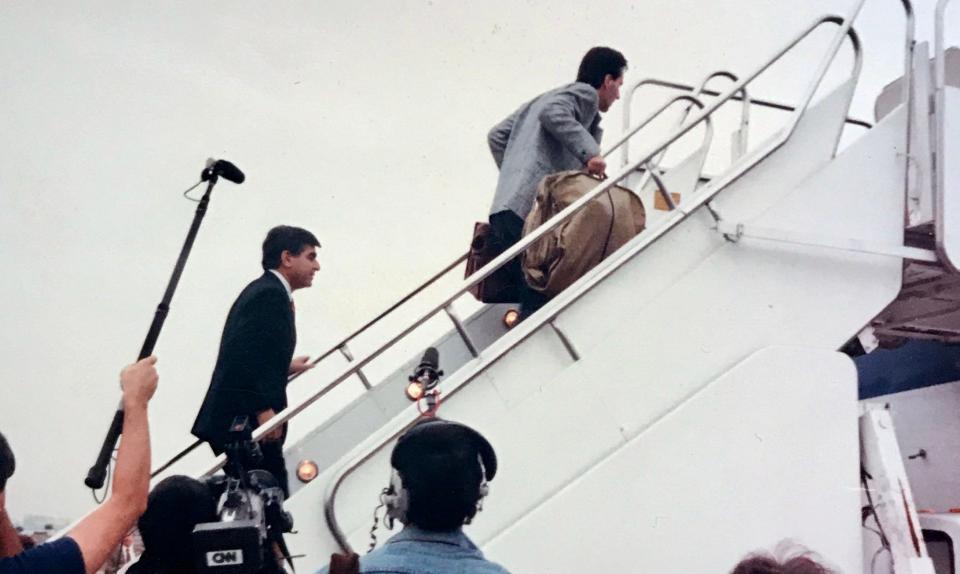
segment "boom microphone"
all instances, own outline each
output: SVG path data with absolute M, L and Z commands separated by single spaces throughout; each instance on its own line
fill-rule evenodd
M 425 390 L 430 390 L 436 385 L 443 372 L 438 369 L 439 363 L 439 354 L 436 348 L 432 347 L 428 347 L 425 351 L 419 364 L 409 378 L 410 382 L 415 382 L 420 385 Z
M 201 175 L 201 181 L 207 181 L 215 177 L 220 176 L 227 180 L 239 185 L 245 181 L 245 175 L 237 166 L 226 160 L 219 159 L 207 164 Z
M 213 188 L 221 175 L 226 179 L 238 184 L 244 182 L 244 174 L 233 164 L 225 160 L 209 160 L 201 175 L 201 179 L 208 182 L 206 191 L 198 202 L 194 217 L 162 299 L 157 308 L 137 360 L 143 359 L 151 355 L 155 346 L 170 308 L 170 303 L 178 284 L 201 223 L 207 210 Z M 115 413 L 94 465 L 89 470 L 84 482 L 89 488 L 98 489 L 103 486 L 113 451 L 122 432 L 124 414 L 121 403 Z

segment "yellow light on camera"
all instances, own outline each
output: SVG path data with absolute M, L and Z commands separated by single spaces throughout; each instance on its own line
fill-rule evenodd
M 416 382 L 412 382 L 405 388 L 405 393 L 408 399 L 412 401 L 417 401 L 424 396 L 424 392 L 423 387 Z
M 515 309 L 510 309 L 504 314 L 503 319 L 503 324 L 509 329 L 513 328 L 519 321 L 520 317 L 519 312 Z
M 304 483 L 308 483 L 317 477 L 319 470 L 317 464 L 311 460 L 303 460 L 298 463 L 296 474 L 299 480 Z

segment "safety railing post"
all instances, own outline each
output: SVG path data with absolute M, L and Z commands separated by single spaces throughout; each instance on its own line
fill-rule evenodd
M 452 304 L 449 304 L 444 307 L 444 311 L 450 319 L 471 355 L 475 358 L 480 356 L 478 348 L 471 338 L 469 334 L 466 330 L 461 320 L 452 307 Z
M 348 362 L 353 362 L 354 358 L 346 342 L 343 342 L 338 348 L 338 349 Z M 355 373 L 364 386 L 366 390 L 370 390 L 372 387 L 371 383 L 363 372 L 361 368 L 357 367 Z

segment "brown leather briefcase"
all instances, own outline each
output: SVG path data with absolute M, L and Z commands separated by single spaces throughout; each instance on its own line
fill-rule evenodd
M 509 263 L 500 268 L 495 272 L 470 288 L 470 293 L 481 302 L 488 303 L 516 303 L 518 299 L 518 291 L 510 271 Z M 498 256 L 505 250 L 501 243 L 493 234 L 489 224 L 485 222 L 476 222 L 466 265 L 465 277 L 468 277 Z

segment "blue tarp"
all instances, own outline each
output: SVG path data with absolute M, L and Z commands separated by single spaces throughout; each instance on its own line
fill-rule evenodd
M 858 373 L 859 385 L 859 398 L 863 399 L 960 380 L 960 345 L 932 341 L 912 340 L 895 349 L 878 349 L 871 353 L 854 359 Z

